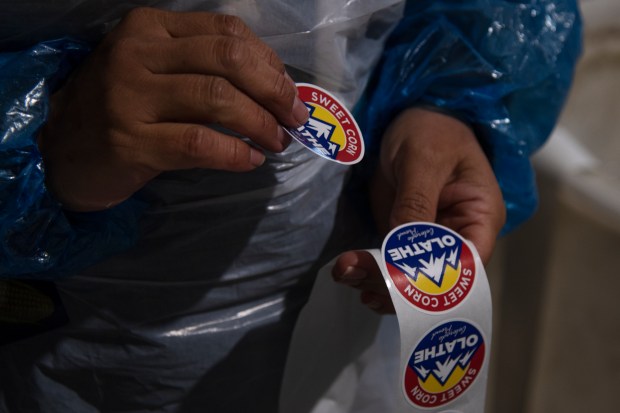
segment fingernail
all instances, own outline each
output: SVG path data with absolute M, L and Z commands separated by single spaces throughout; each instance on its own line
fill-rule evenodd
M 292 110 L 294 118 L 298 122 L 298 126 L 302 126 L 308 121 L 309 115 L 308 109 L 304 103 L 296 96 Z
M 365 279 L 368 275 L 366 271 L 361 269 L 357 267 L 350 266 L 346 268 L 346 269 L 342 276 L 343 279 L 354 280 L 360 280 Z
M 265 155 L 260 151 L 254 148 L 250 148 L 250 161 L 252 165 L 256 166 L 260 166 L 264 163 L 265 159 Z

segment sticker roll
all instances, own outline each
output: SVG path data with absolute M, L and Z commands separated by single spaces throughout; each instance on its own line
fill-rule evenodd
M 398 227 L 391 231 L 385 239 L 381 251 L 369 250 L 380 267 L 396 312 L 400 334 L 400 363 L 401 375 L 397 398 L 398 412 L 410 412 L 479 413 L 484 411 L 492 328 L 492 310 L 490 290 L 483 264 L 474 246 L 454 231 L 434 223 L 410 223 Z
M 359 291 L 333 282 L 331 274 L 335 259 L 320 270 L 308 302 L 300 314 L 292 339 L 282 386 L 280 413 L 377 413 L 404 413 L 427 412 L 456 413 L 482 413 L 484 409 L 490 350 L 492 313 L 490 290 L 483 265 L 473 245 L 451 230 L 433 223 L 410 223 L 394 229 L 385 239 L 381 250 L 366 250 L 376 261 L 383 275 L 396 311 L 396 317 L 378 315 L 359 303 Z M 374 394 L 378 397 L 368 405 L 369 396 Z M 400 343 L 396 338 L 400 330 Z

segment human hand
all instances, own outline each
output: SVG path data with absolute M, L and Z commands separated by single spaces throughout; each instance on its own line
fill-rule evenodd
M 280 152 L 290 143 L 290 137 L 278 124 L 297 127 L 307 121 L 308 111 L 296 95 L 297 89 L 275 52 L 259 40 L 241 20 L 235 17 L 208 13 L 179 13 L 141 8 L 131 11 L 115 29 L 109 33 L 64 87 L 52 97 L 50 118 L 39 137 L 39 147 L 43 156 L 48 186 L 65 208 L 80 211 L 101 210 L 122 202 L 163 171 L 194 168 L 208 168 L 232 171 L 249 171 L 262 164 L 265 158 L 262 151 L 237 138 L 216 131 L 204 125 L 217 124 L 245 136 L 265 150 Z
M 380 163 L 372 183 L 371 200 L 376 221 L 381 234 L 387 234 L 392 228 L 405 223 L 417 221 L 435 222 L 454 230 L 474 244 L 483 262 L 487 263 L 491 256 L 497 236 L 505 221 L 505 208 L 500 190 L 489 163 L 472 130 L 457 119 L 437 112 L 419 108 L 405 110 L 393 121 L 383 136 Z M 368 253 L 361 251 L 349 251 L 342 254 L 335 263 L 333 274 L 335 280 L 361 290 L 362 302 L 379 313 L 393 313 L 394 309 L 379 267 Z

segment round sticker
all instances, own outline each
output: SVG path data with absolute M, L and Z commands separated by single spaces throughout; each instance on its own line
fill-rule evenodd
M 407 401 L 420 408 L 435 408 L 448 404 L 466 393 L 471 387 L 482 368 L 485 356 L 485 341 L 479 329 L 472 324 L 466 321 L 455 320 L 442 323 L 425 334 L 415 347 L 405 368 L 403 386 Z
M 298 128 L 284 128 L 291 136 L 307 148 L 322 157 L 343 164 L 354 164 L 360 161 L 364 154 L 364 144 L 361 132 L 356 122 L 350 113 L 337 99 L 324 89 L 314 85 L 303 83 L 298 83 L 299 98 L 305 103 L 309 113 L 309 118 L 305 125 Z
M 382 252 L 385 268 L 400 296 L 413 306 L 425 312 L 434 313 L 447 311 L 457 306 L 467 298 L 473 287 L 476 272 L 474 256 L 469 246 L 457 233 L 439 225 L 427 223 L 404 224 L 393 230 L 385 239 Z

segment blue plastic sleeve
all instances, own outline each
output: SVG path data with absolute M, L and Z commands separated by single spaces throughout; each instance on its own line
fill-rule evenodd
M 576 0 L 491 1 L 487 0 L 418 0 L 408 2 L 403 19 L 389 38 L 383 57 L 371 81 L 359 114 L 360 124 L 370 147 L 375 146 L 387 124 L 403 109 L 420 104 L 431 105 L 451 113 L 473 126 L 494 170 L 502 191 L 507 211 L 507 222 L 502 232 L 511 230 L 530 217 L 537 205 L 537 189 L 529 156 L 544 143 L 556 123 L 572 80 L 574 68 L 581 51 L 581 20 Z
M 42 43 L 24 51 L 0 54 L 0 111 L 3 117 L 0 126 L 0 278 L 30 278 L 51 279 L 66 275 L 125 249 L 134 243 L 138 232 L 137 219 L 143 206 L 136 201 L 127 202 L 109 210 L 95 213 L 72 213 L 64 211 L 62 207 L 46 189 L 43 162 L 36 143 L 37 134 L 47 118 L 49 106 L 49 96 L 68 76 L 72 70 L 89 52 L 89 45 L 66 39 Z

